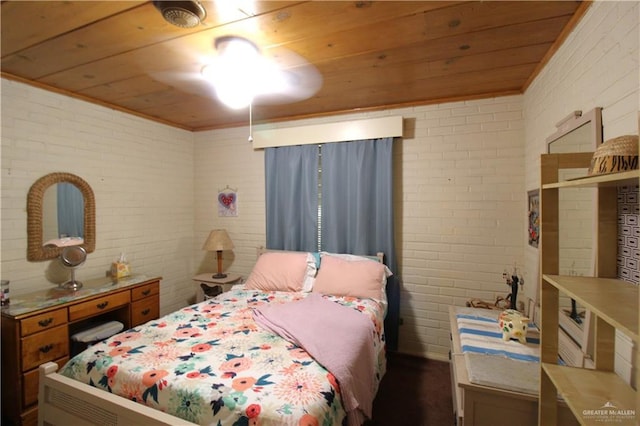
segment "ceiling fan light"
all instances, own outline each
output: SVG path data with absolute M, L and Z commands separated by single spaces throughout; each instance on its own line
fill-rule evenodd
M 247 107 L 253 100 L 255 93 L 256 74 L 260 73 L 259 65 L 261 56 L 256 46 L 245 38 L 231 36 L 216 38 L 215 44 L 218 54 L 209 65 L 204 66 L 201 71 L 203 77 L 212 83 L 216 91 L 217 96 L 221 102 L 233 109 L 239 109 Z
M 214 87 L 218 99 L 224 104 L 233 109 L 239 109 L 247 107 L 253 100 L 255 87 L 251 70 L 245 69 L 238 69 L 226 66 L 218 61 L 212 63 L 204 66 L 201 71 L 202 76 Z
M 228 107 L 234 109 L 242 109 L 247 107 L 253 102 L 253 91 L 248 87 L 241 85 L 234 86 L 232 85 L 225 85 L 227 86 L 216 87 L 216 93 L 219 100 Z
M 241 67 L 254 65 L 255 61 L 261 56 L 259 51 L 255 44 L 244 38 L 236 36 L 224 36 L 224 37 L 215 38 L 214 45 L 218 53 L 218 58 L 228 66 L 231 67 Z

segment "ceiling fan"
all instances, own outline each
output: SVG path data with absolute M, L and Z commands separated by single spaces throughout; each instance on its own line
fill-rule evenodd
M 298 54 L 281 47 L 262 49 L 255 42 L 244 36 L 231 34 L 215 37 L 212 41 L 213 50 L 205 55 L 206 60 L 199 59 L 204 55 L 193 54 L 195 60 L 200 62 L 198 72 L 176 71 L 181 75 L 177 78 L 175 73 L 152 73 L 156 78 L 170 82 L 177 80 L 201 80 L 213 87 L 216 97 L 224 104 L 233 109 L 241 109 L 255 105 L 283 104 L 301 101 L 309 98 L 319 91 L 322 84 L 322 77 L 316 68 Z M 198 0 L 176 1 L 163 1 L 153 0 L 154 4 L 168 23 L 184 28 L 192 28 L 202 24 L 207 15 L 205 8 Z M 182 89 L 202 95 L 202 85 L 185 84 Z M 215 30 L 220 34 L 220 26 Z M 253 17 L 241 11 L 246 16 Z

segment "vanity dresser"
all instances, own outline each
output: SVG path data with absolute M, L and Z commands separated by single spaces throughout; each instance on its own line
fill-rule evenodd
M 1 324 L 2 376 L 2 424 L 37 425 L 38 366 L 51 360 L 61 366 L 67 362 L 72 354 L 71 335 L 109 321 L 120 321 L 128 329 L 159 317 L 159 288 L 161 277 L 134 275 L 117 281 L 107 278 L 84 281 L 81 289 L 74 291 L 55 288 L 11 298 L 10 305 L 2 308 Z

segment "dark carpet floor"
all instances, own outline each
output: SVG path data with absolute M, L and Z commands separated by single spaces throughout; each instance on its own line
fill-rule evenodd
M 389 354 L 387 371 L 381 382 L 373 407 L 373 417 L 372 421 L 367 422 L 365 426 L 449 426 L 454 425 L 454 417 L 452 404 L 450 370 L 448 363 L 421 358 L 398 354 Z

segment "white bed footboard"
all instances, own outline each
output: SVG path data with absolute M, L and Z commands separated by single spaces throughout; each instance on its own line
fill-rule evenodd
M 51 425 L 72 425 L 76 426 L 91 425 L 184 425 L 195 425 L 181 419 L 90 386 L 61 375 L 57 373 L 58 365 L 50 362 L 40 365 L 39 370 L 38 426 Z

